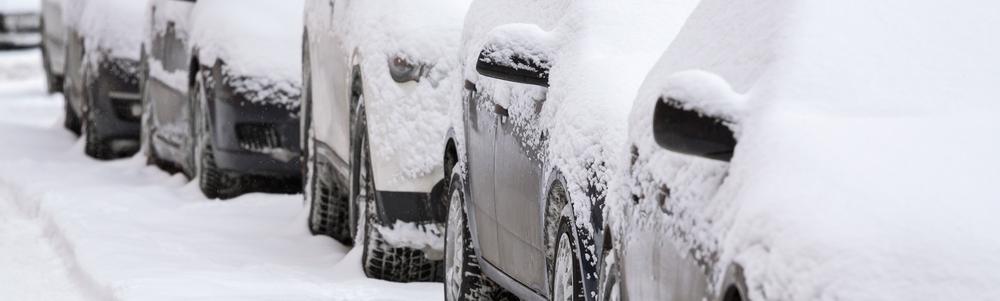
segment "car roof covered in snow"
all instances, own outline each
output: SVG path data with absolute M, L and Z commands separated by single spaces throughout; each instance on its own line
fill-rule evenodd
M 723 205 L 707 208 L 678 209 L 700 216 L 713 237 L 697 237 L 715 248 L 723 262 L 735 262 L 743 266 L 753 300 L 892 300 L 915 299 L 955 300 L 999 298 L 1000 236 L 995 235 L 1000 196 L 994 181 L 1000 177 L 1000 141 L 994 138 L 1000 130 L 1000 105 L 993 90 L 1000 75 L 1000 44 L 991 39 L 1000 25 L 995 16 L 1000 4 L 972 0 L 949 4 L 936 1 L 800 1 L 704 0 L 646 80 L 633 110 L 630 138 L 642 154 L 658 149 L 652 138 L 652 105 L 662 96 L 684 90 L 696 106 L 728 102 L 740 105 L 716 108 L 733 115 L 739 143 L 720 191 L 703 194 L 704 201 Z M 662 177 L 679 174 L 656 165 L 646 168 Z

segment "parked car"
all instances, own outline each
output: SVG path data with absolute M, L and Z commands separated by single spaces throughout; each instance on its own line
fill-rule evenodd
M 27 47 L 37 46 L 41 41 L 41 27 L 40 23 L 41 13 L 41 5 L 40 0 L 6 0 L 0 2 L 0 48 Z
M 863 9 L 846 2 L 752 1 L 704 0 L 647 78 L 633 108 L 620 198 L 607 204 L 613 237 L 605 294 L 609 300 L 955 300 L 1000 298 L 997 252 L 1000 242 L 993 229 L 1000 195 L 993 185 L 1000 163 L 993 156 L 1000 148 L 994 136 L 1000 125 L 993 116 L 1000 112 L 992 86 L 1000 63 L 1000 44 L 968 37 L 992 35 L 998 4 L 981 2 L 944 9 L 936 1 L 866 2 Z
M 445 135 L 448 125 L 447 111 L 449 100 L 460 93 L 460 73 L 456 57 L 467 0 L 425 1 L 379 0 L 314 0 L 307 3 L 303 64 L 306 89 L 302 128 L 307 166 L 304 173 L 307 180 L 306 198 L 311 207 L 309 225 L 313 233 L 330 235 L 342 242 L 352 243 L 359 220 L 362 224 L 363 266 L 367 276 L 394 281 L 427 281 L 440 279 L 445 207 L 441 199 L 444 183 L 440 158 L 441 148 L 439 141 Z
M 65 73 L 65 64 L 67 41 L 67 29 L 63 22 L 63 0 L 43 0 L 42 4 L 41 25 L 41 48 L 43 61 L 43 65 L 46 75 L 46 82 L 48 93 L 62 92 Z
M 302 25 L 302 0 L 255 0 L 236 3 L 220 0 L 154 0 L 148 8 L 147 33 L 142 57 L 144 118 L 142 129 L 148 162 L 167 168 L 182 171 L 192 178 L 196 178 L 203 193 L 210 198 L 231 198 L 248 191 L 273 190 L 274 183 L 295 182 L 300 178 L 299 105 L 301 91 L 300 54 L 301 37 L 298 32 Z
M 602 210 L 616 165 L 615 154 L 625 140 L 628 109 L 645 74 L 670 41 L 653 37 L 673 36 L 697 1 L 634 1 L 626 4 L 595 1 L 557 3 L 532 1 L 482 0 L 474 2 L 466 18 L 462 55 L 464 66 L 465 89 L 454 129 L 450 133 L 443 159 L 451 178 L 449 218 L 446 239 L 445 295 L 447 300 L 472 300 L 502 298 L 506 291 L 526 300 L 596 300 L 599 282 L 596 277 L 602 252 Z
M 64 2 L 63 19 L 68 31 L 65 61 L 65 77 L 64 88 L 66 103 L 65 127 L 85 137 L 85 154 L 98 159 L 110 159 L 129 156 L 138 150 L 139 122 L 142 112 L 138 90 L 138 62 L 140 51 L 142 12 L 146 4 L 142 1 L 124 0 L 75 0 Z

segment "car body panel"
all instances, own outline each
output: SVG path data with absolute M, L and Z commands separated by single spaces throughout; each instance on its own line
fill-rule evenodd
M 209 97 L 210 119 L 214 125 L 212 135 L 215 159 L 220 169 L 238 174 L 282 178 L 298 177 L 300 173 L 299 121 L 297 112 L 298 82 L 280 82 L 276 79 L 238 73 L 246 69 L 241 65 L 233 65 L 219 56 L 226 40 L 213 40 L 211 36 L 199 36 L 197 20 L 202 20 L 204 26 L 226 26 L 231 18 L 219 25 L 208 21 L 223 3 L 217 2 L 178 0 L 155 0 L 148 8 L 148 23 L 145 53 L 148 76 L 144 92 L 150 104 L 152 148 L 156 155 L 179 166 L 190 175 L 194 172 L 194 146 L 196 138 L 191 127 L 192 111 L 188 89 L 196 76 L 205 76 Z M 249 8 L 256 14 L 277 3 L 260 2 Z M 274 40 L 274 36 L 262 34 L 258 39 Z M 201 8 L 208 4 L 216 5 L 209 8 Z
M 468 0 L 452 0 L 429 3 L 392 0 L 361 1 L 357 0 L 307 0 L 305 13 L 308 65 L 311 78 L 311 123 L 315 145 L 327 147 L 329 151 L 320 152 L 320 160 L 332 163 L 335 168 L 333 179 L 349 179 L 353 146 L 351 142 L 354 125 L 358 123 L 355 111 L 364 106 L 371 158 L 372 171 L 381 215 L 380 221 L 391 227 L 397 221 L 417 223 L 444 223 L 443 206 L 437 202 L 426 204 L 401 204 L 407 202 L 426 203 L 437 198 L 433 191 L 442 185 L 444 177 L 438 142 L 447 129 L 447 104 L 460 89 L 456 60 L 451 55 L 457 47 L 461 23 L 460 19 Z M 392 58 L 404 58 L 424 70 L 418 77 L 398 83 L 390 74 L 389 63 Z M 436 14 L 439 18 L 410 18 L 421 13 Z M 352 92 L 355 88 L 364 93 L 358 104 Z M 419 210 L 415 208 L 427 208 L 429 212 L 388 212 L 398 210 Z M 425 220 L 405 220 L 423 216 Z

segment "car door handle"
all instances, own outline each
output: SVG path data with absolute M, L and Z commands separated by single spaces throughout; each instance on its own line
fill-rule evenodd
M 509 116 L 509 111 L 505 108 L 502 106 L 498 104 L 495 104 L 494 109 L 495 109 L 495 113 L 500 116 L 507 117 Z

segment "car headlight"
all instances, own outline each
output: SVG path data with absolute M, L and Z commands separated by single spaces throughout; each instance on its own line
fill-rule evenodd
M 415 63 L 405 57 L 400 55 L 396 55 L 389 58 L 388 64 L 390 76 L 398 83 L 403 83 L 412 81 L 419 82 L 420 78 L 424 72 L 425 67 L 423 64 Z

